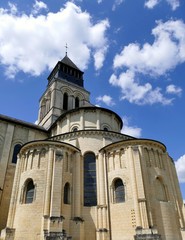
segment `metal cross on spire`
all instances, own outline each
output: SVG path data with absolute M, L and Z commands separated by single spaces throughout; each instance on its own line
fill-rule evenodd
M 67 42 L 65 46 L 66 50 L 66 57 L 67 55 L 67 48 L 68 50 Z

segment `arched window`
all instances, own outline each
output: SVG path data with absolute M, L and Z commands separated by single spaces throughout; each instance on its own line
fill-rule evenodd
M 96 161 L 95 154 L 91 152 L 87 153 L 86 153 L 84 157 L 84 206 L 96 206 L 97 204 L 97 197 L 96 180 Z
M 12 163 L 16 164 L 17 162 L 17 156 L 21 148 L 21 145 L 20 144 L 16 144 L 14 147 L 14 149 L 12 159 Z
M 78 131 L 78 127 L 76 126 L 75 125 L 72 129 L 72 132 Z
M 63 108 L 64 110 L 68 110 L 68 94 L 66 93 L 64 93 L 63 98 Z
M 25 194 L 24 194 L 25 196 L 24 203 L 28 204 L 33 202 L 35 193 L 35 186 L 32 179 L 30 179 L 25 186 Z
M 64 187 L 64 200 L 63 198 L 64 204 L 70 204 L 70 184 L 68 183 L 66 183 Z
M 155 185 L 157 186 L 155 186 L 156 192 L 156 196 L 157 200 L 162 201 L 167 201 L 167 195 L 165 185 L 163 183 L 162 178 L 161 180 L 158 176 L 156 179 Z
M 79 106 L 79 98 L 77 96 L 75 99 L 75 108 L 78 108 Z
M 40 116 L 40 120 L 42 120 L 46 114 L 46 99 L 44 98 L 41 104 Z
M 125 202 L 125 189 L 123 183 L 121 179 L 116 179 L 114 183 L 114 203 L 118 203 Z

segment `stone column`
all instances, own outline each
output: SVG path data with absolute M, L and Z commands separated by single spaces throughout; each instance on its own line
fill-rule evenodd
M 62 194 L 61 190 L 63 190 L 62 188 L 62 184 L 63 166 L 63 154 L 62 150 L 55 149 L 55 153 L 53 165 L 53 174 L 52 187 L 51 200 L 51 204 L 50 215 L 53 217 L 60 217 L 61 202 Z
M 104 159 L 104 155 L 102 152 L 99 154 L 98 163 L 98 186 L 99 190 L 98 195 L 98 210 L 97 208 L 98 213 L 98 217 L 97 236 L 99 240 L 102 240 L 107 239 L 107 233 L 108 231 L 107 226 L 108 228 L 107 219 L 107 208 L 106 189 L 106 183 L 105 170 Z
M 69 110 L 74 109 L 74 96 L 73 95 L 69 95 L 68 98 L 68 108 Z
M 75 160 L 74 158 L 75 164 L 75 168 L 74 166 L 75 171 L 74 176 L 75 174 L 74 179 L 74 188 L 73 186 L 74 194 L 74 199 L 73 197 L 74 205 L 74 217 L 80 217 L 81 215 L 81 193 L 82 189 L 81 184 L 81 157 L 79 152 L 76 152 L 75 155 Z
M 100 122 L 100 115 L 99 111 L 96 111 L 96 116 L 97 114 L 96 118 L 97 117 L 96 127 L 98 130 L 101 129 Z
M 81 110 L 80 121 L 80 130 L 84 130 L 84 112 L 85 111 Z
M 146 204 L 146 199 L 144 186 L 142 170 L 140 155 L 139 149 L 140 150 L 141 150 L 138 146 L 134 146 L 133 149 L 133 154 L 134 166 L 136 170 L 135 171 L 136 182 L 137 188 L 137 193 L 139 205 L 140 211 L 141 225 L 138 226 L 142 226 L 144 228 L 148 228 L 149 226 L 147 213 Z
M 57 90 L 56 89 L 57 85 L 56 87 L 56 82 L 54 82 L 53 85 L 53 91 L 52 89 L 51 93 L 50 108 L 56 107 L 61 108 L 61 107 L 58 103 L 58 106 L 54 105 L 56 104 L 56 96 Z
M 103 153 L 100 153 L 99 156 L 98 163 L 99 183 L 99 190 L 100 194 L 99 197 L 99 201 L 98 205 L 104 205 L 106 204 L 105 189 L 106 191 L 105 186 L 105 173 L 104 162 L 104 158 Z
M 7 227 L 9 228 L 13 228 L 14 221 L 16 208 L 17 203 L 18 199 L 17 200 L 19 187 L 20 182 L 21 174 L 25 159 L 25 155 L 22 155 L 21 158 L 19 154 L 18 157 L 18 158 L 16 170 L 14 180 L 12 191 L 11 199 L 10 204 L 8 218 L 7 223 Z
M 128 147 L 128 151 L 127 149 L 128 155 L 128 159 L 130 160 L 129 163 L 130 174 L 132 189 L 133 193 L 134 205 L 136 217 L 136 224 L 137 226 L 141 226 L 142 224 L 141 219 L 140 210 L 138 202 L 138 198 L 137 185 L 136 173 L 135 168 L 134 159 L 132 151 L 132 147 Z
M 73 187 L 72 185 L 73 191 L 73 202 L 72 200 L 73 207 L 72 220 L 71 229 L 72 235 L 74 235 L 76 240 L 77 239 L 80 240 L 84 239 L 84 224 L 85 224 L 81 216 L 81 205 L 82 201 L 81 196 L 82 189 L 81 180 L 81 157 L 82 159 L 80 152 L 77 152 L 73 154 Z
M 49 218 L 50 212 L 51 196 L 51 187 L 52 183 L 53 169 L 54 153 L 54 149 L 50 147 L 48 155 L 48 162 L 47 169 L 46 186 L 45 195 L 44 212 L 44 216 L 48 216 Z

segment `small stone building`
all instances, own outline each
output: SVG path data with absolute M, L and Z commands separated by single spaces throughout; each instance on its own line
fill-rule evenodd
M 40 100 L 38 125 L 25 122 L 5 116 L 0 115 L 0 240 L 41 240 L 48 239 L 97 240 L 152 240 L 156 239 L 163 240 L 185 240 L 184 229 L 183 203 L 173 159 L 167 153 L 165 145 L 155 140 L 135 138 L 121 133 L 123 123 L 120 117 L 113 111 L 92 105 L 89 100 L 90 93 L 84 87 L 83 72 L 66 56 L 57 63 L 48 78 L 48 85 Z

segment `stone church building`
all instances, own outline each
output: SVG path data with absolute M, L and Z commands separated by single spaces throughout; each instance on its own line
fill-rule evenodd
M 88 240 L 185 240 L 184 208 L 174 163 L 168 154 L 164 144 L 155 140 L 135 138 L 121 133 L 123 123 L 120 117 L 113 111 L 92 105 L 89 100 L 90 94 L 84 87 L 83 72 L 66 56 L 58 62 L 48 77 L 47 87 L 40 99 L 38 119 L 38 125 L 26 122 L 2 115 L 0 117 L 0 240 L 55 240 L 59 239 Z

